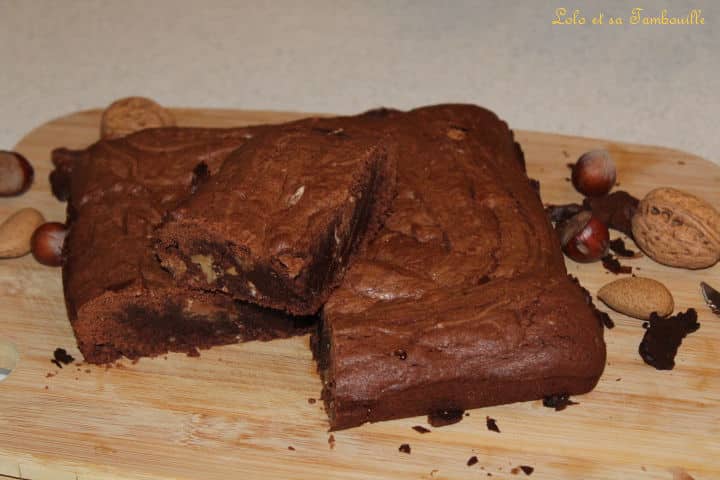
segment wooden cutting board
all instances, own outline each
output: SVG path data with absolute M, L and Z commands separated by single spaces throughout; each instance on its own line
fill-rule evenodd
M 683 342 L 674 371 L 657 371 L 642 362 L 636 350 L 643 334 L 640 321 L 612 313 L 618 327 L 606 332 L 609 363 L 595 391 L 573 399 L 581 403 L 559 412 L 543 407 L 539 401 L 474 410 L 462 422 L 419 435 L 411 427 L 426 424 L 425 417 L 386 422 L 334 433 L 334 444 L 329 438 L 322 402 L 314 402 L 322 388 L 308 348 L 308 338 L 227 346 L 204 351 L 199 359 L 177 354 L 132 363 L 125 360 L 110 368 L 75 364 L 59 369 L 49 362 L 54 348 L 62 347 L 81 360 L 64 310 L 60 270 L 40 266 L 29 257 L 0 261 L 0 362 L 19 352 L 17 366 L 0 385 L 0 474 L 33 479 L 229 479 L 233 478 L 314 479 L 453 479 L 525 477 L 519 465 L 534 466 L 533 479 L 680 479 L 685 471 L 697 479 L 720 479 L 720 320 L 703 304 L 697 285 L 702 279 L 720 288 L 720 266 L 697 272 L 666 268 L 644 258 L 623 262 L 634 266 L 636 273 L 661 280 L 673 291 L 678 309 L 697 307 L 702 328 Z M 720 207 L 720 168 L 695 156 L 667 149 L 532 132 L 517 132 L 527 156 L 529 174 L 541 181 L 544 202 L 556 203 L 580 200 L 568 181 L 566 164 L 591 148 L 607 148 L 617 161 L 621 186 L 639 197 L 656 186 L 669 185 L 689 190 Z M 36 128 L 16 147 L 35 164 L 37 179 L 31 191 L 20 198 L 0 199 L 0 220 L 20 207 L 35 206 L 51 220 L 65 220 L 64 205 L 50 197 L 48 181 L 50 149 L 57 146 L 84 147 L 97 139 L 100 111 L 87 111 L 61 118 Z M 182 125 L 225 126 L 282 121 L 302 116 L 291 113 L 180 109 L 174 111 Z M 568 261 L 568 267 L 592 293 L 615 277 L 598 264 L 580 265 Z M 496 419 L 501 434 L 486 429 L 486 415 Z M 404 442 L 411 446 L 411 455 L 397 451 Z M 477 456 L 478 464 L 466 466 L 471 456 Z

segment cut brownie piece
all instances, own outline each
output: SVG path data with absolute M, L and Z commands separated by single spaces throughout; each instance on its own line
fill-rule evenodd
M 55 169 L 51 176 L 53 191 L 60 199 L 69 197 L 68 214 L 69 232 L 64 247 L 63 283 L 68 314 L 84 359 L 91 364 L 109 362 L 123 355 L 131 358 L 177 351 L 195 354 L 199 348 L 245 340 L 276 338 L 307 332 L 312 322 L 311 318 L 293 318 L 281 313 L 234 301 L 226 295 L 192 292 L 175 284 L 170 274 L 161 268 L 153 250 L 150 235 L 168 210 L 173 208 L 193 190 L 202 179 L 216 171 L 227 156 L 267 127 L 219 129 L 168 128 L 148 130 L 117 140 L 99 142 L 85 150 L 58 149 L 53 154 Z
M 398 194 L 383 228 L 347 272 L 343 284 L 332 294 L 322 313 L 322 325 L 311 340 L 324 384 L 324 395 L 332 429 L 348 428 L 368 422 L 541 398 L 555 393 L 578 394 L 592 390 L 603 370 L 605 359 L 603 328 L 579 288 L 567 275 L 558 241 L 525 172 L 522 153 L 507 125 L 490 112 L 475 106 L 441 105 L 403 113 L 384 110 L 390 136 L 398 146 Z
M 394 194 L 396 172 L 394 159 L 385 146 L 380 123 L 365 117 L 311 118 L 260 134 L 228 157 L 217 174 L 199 187 L 196 193 L 171 213 L 170 218 L 158 231 L 158 257 L 179 282 L 200 290 L 227 292 L 234 298 L 299 315 L 315 314 L 339 282 L 363 239 L 370 238 L 379 228 Z

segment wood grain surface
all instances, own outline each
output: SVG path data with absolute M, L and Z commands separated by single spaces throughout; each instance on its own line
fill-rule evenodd
M 134 363 L 124 360 L 109 368 L 76 364 L 59 369 L 49 361 L 55 348 L 63 347 L 81 361 L 64 308 L 60 270 L 41 266 L 28 257 L 0 261 L 0 359 L 11 364 L 17 351 L 17 366 L 0 384 L 0 475 L 37 479 L 326 479 L 456 479 L 525 477 L 520 465 L 533 466 L 532 479 L 682 479 L 685 472 L 696 479 L 720 479 L 720 320 L 703 305 L 697 284 L 703 280 L 720 288 L 720 266 L 693 272 L 659 266 L 645 257 L 627 261 L 638 274 L 661 280 L 672 290 L 678 309 L 697 307 L 702 328 L 683 342 L 674 371 L 657 371 L 643 363 L 636 350 L 643 334 L 641 322 L 613 312 L 617 327 L 607 332 L 608 364 L 596 390 L 573 399 L 580 403 L 558 413 L 537 401 L 475 410 L 460 423 L 419 434 L 411 427 L 428 424 L 422 417 L 369 425 L 336 433 L 330 442 L 326 417 L 318 397 L 321 388 L 306 338 L 234 345 L 203 351 L 199 359 L 176 353 Z M 720 168 L 698 157 L 666 149 L 531 132 L 517 132 L 526 154 L 529 174 L 541 181 L 544 202 L 558 203 L 581 200 L 568 181 L 566 164 L 591 148 L 608 148 L 618 164 L 620 186 L 639 197 L 656 186 L 669 185 L 688 190 L 720 206 Z M 50 150 L 56 146 L 83 147 L 98 139 L 100 111 L 89 111 L 69 115 L 36 128 L 16 148 L 32 161 L 38 174 L 32 190 L 19 198 L 0 199 L 0 221 L 20 207 L 34 206 L 50 220 L 65 220 L 65 206 L 49 194 Z M 302 115 L 294 113 L 175 109 L 180 125 L 225 126 L 288 120 Z M 593 293 L 614 277 L 599 264 L 579 265 L 568 261 L 568 268 Z M 496 419 L 501 434 L 486 429 L 486 415 Z M 405 442 L 411 446 L 410 455 L 397 451 Z M 477 456 L 478 464 L 466 466 L 471 456 Z

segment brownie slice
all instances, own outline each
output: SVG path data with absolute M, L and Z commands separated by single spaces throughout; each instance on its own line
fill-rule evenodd
M 315 314 L 341 280 L 345 270 L 364 239 L 371 238 L 381 225 L 393 196 L 396 176 L 395 162 L 385 145 L 380 124 L 363 117 L 311 118 L 268 131 L 257 136 L 228 157 L 217 174 L 200 186 L 195 193 L 170 214 L 168 221 L 158 230 L 158 257 L 178 282 L 202 291 L 227 292 L 231 297 L 298 315 Z
M 384 227 L 348 270 L 342 285 L 331 296 L 322 313 L 322 324 L 311 340 L 324 385 L 323 393 L 332 429 L 341 429 L 375 421 L 535 399 L 556 393 L 579 394 L 593 389 L 606 363 L 603 329 L 579 286 L 568 278 L 558 241 L 525 172 L 523 155 L 507 125 L 486 109 L 466 105 L 438 105 L 404 113 L 386 110 L 374 114 L 384 116 L 390 137 L 398 146 L 397 196 Z
M 171 275 L 161 267 L 154 254 L 150 235 L 166 213 L 192 192 L 202 180 L 216 172 L 226 157 L 269 126 L 231 129 L 169 128 L 146 130 L 118 140 L 101 141 L 84 150 L 59 149 L 52 153 L 56 168 L 51 175 L 52 191 L 61 199 L 69 197 L 68 216 L 69 231 L 64 247 L 63 283 L 68 314 L 83 356 L 88 363 L 108 363 L 123 355 L 132 358 L 174 351 L 196 354 L 198 348 L 255 339 L 268 339 L 306 333 L 314 319 L 290 317 L 282 313 L 235 301 L 227 295 L 191 291 L 175 283 Z

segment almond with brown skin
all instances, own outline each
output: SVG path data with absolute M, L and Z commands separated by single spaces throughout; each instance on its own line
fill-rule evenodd
M 647 255 L 657 262 L 671 266 L 692 269 L 708 268 L 720 260 L 720 213 L 708 203 L 691 194 L 671 188 L 658 188 L 648 193 L 640 203 L 636 212 L 632 219 L 632 233 L 637 244 Z
M 26 208 L 16 212 L 5 220 L 0 226 L 0 258 L 11 258 L 23 256 L 30 252 L 31 248 L 31 238 L 36 228 L 45 222 L 43 215 L 35 209 L 31 208 Z
M 119 138 L 147 128 L 174 126 L 176 122 L 171 112 L 150 99 L 142 97 L 128 97 L 116 101 L 106 108 L 102 115 L 101 126 L 101 138 L 106 139 Z
M 649 319 L 653 311 L 663 318 L 669 315 L 674 311 L 674 301 L 671 293 L 663 284 L 652 279 L 640 277 L 627 277 L 608 283 L 598 291 L 597 297 L 614 310 L 632 317 L 642 319 Z

